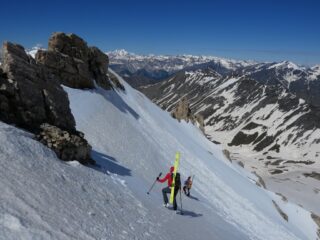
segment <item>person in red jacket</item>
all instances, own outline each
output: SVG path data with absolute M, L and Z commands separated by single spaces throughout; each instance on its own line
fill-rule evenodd
M 165 207 L 169 207 L 168 199 L 167 194 L 168 192 L 170 195 L 171 191 L 172 183 L 173 179 L 172 178 L 174 170 L 174 169 L 173 165 L 170 169 L 170 172 L 166 174 L 164 178 L 160 179 L 158 176 L 157 181 L 163 183 L 167 181 L 168 186 L 162 189 L 163 198 Z M 174 201 L 173 202 L 173 207 L 175 211 L 177 208 L 176 199 L 175 197 L 178 191 L 175 191 Z

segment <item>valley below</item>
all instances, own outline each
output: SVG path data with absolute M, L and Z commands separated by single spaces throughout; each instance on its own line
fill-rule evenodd
M 320 81 L 318 67 L 308 68 L 298 66 L 291 62 L 271 63 L 261 63 L 246 61 L 237 61 L 212 57 L 182 56 L 138 56 L 122 51 L 121 56 L 115 52 L 111 57 L 111 65 L 114 60 L 117 64 L 116 70 L 121 75 L 127 68 L 126 79 L 130 85 L 130 72 L 145 70 L 152 76 L 151 72 L 161 70 L 169 75 L 161 80 L 155 80 L 135 86 L 164 110 L 173 113 L 180 105 L 186 105 L 184 111 L 202 115 L 204 133 L 209 140 L 218 145 L 230 161 L 258 177 L 260 186 L 280 195 L 285 201 L 289 200 L 316 214 L 320 215 L 320 209 L 318 204 L 320 200 L 320 174 L 320 112 L 317 107 L 319 95 L 318 85 Z M 187 121 L 191 118 L 185 113 L 183 118 Z M 172 66 L 168 70 L 165 66 Z

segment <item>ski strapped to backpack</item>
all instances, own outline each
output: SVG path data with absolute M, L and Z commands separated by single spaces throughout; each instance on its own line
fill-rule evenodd
M 170 204 L 173 204 L 174 197 L 175 185 L 175 181 L 177 170 L 179 166 L 180 156 L 180 152 L 176 152 L 174 166 L 173 178 L 171 179 L 173 179 L 172 184 L 170 198 Z

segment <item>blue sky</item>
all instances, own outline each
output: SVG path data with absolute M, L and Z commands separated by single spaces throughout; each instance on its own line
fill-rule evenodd
M 31 1 L 1 0 L 0 27 L 0 41 L 8 40 L 19 43 L 29 48 L 39 43 L 46 47 L 48 38 L 53 31 L 75 32 L 87 41 L 89 45 L 96 45 L 104 51 L 123 48 L 129 51 L 144 54 L 198 54 L 219 56 L 238 59 L 250 59 L 262 61 L 272 61 L 289 60 L 306 65 L 320 64 L 320 1 L 286 1 L 282 0 L 274 1 L 249 0 L 227 1 L 205 1 L 201 0 L 193 1 L 169 1 L 165 0 L 159 1 L 124 1 L 120 0 L 104 1 L 70 1 L 66 0 L 48 1 Z

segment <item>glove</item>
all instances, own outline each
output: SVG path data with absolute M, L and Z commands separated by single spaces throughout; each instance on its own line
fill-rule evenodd
M 159 177 L 157 177 L 156 180 L 159 181 Z

